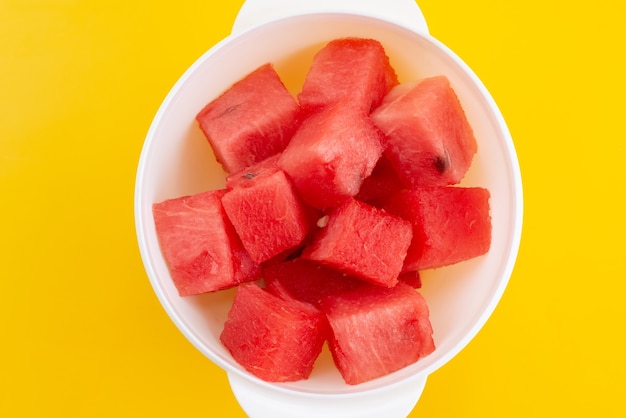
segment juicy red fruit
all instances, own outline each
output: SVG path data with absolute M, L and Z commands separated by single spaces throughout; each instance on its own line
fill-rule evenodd
M 294 97 L 289 93 L 271 64 L 265 64 L 243 78 L 202 109 L 196 117 L 216 156 L 226 172 L 230 173 L 235 172 L 278 153 L 284 149 L 299 124 L 300 108 Z
M 317 53 L 306 76 L 301 92 L 298 96 L 298 100 L 303 109 L 309 112 L 346 99 L 363 112 L 368 113 L 374 108 L 378 106 L 387 92 L 398 83 L 398 78 L 381 43 L 373 39 L 351 38 L 342 38 L 330 42 Z
M 383 102 L 371 115 L 372 120 L 386 136 L 387 146 L 385 154 L 406 186 L 411 187 L 440 186 L 460 183 L 470 166 L 477 147 L 473 131 L 456 94 L 446 76 L 436 76 L 415 82 L 405 83 L 395 87 L 385 98 Z
M 386 196 L 396 193 L 404 188 L 404 184 L 397 174 L 393 166 L 385 155 L 383 154 L 376 164 L 370 176 L 364 179 L 358 193 L 354 198 L 366 202 L 371 202 Z
M 421 358 L 433 352 L 435 347 L 432 337 L 432 331 L 427 304 L 422 295 L 408 285 L 401 283 L 391 288 L 381 288 L 377 286 L 366 286 L 336 295 L 329 296 L 322 301 L 321 308 L 327 316 L 331 331 L 329 346 L 335 363 L 346 383 L 354 385 L 386 375 L 414 363 Z
M 222 196 L 222 202 L 225 211 L 240 238 L 243 245 L 255 262 L 261 263 L 297 247 L 305 240 L 310 228 L 310 218 L 308 210 L 294 191 L 292 186 L 281 169 L 270 169 L 266 171 L 259 171 L 265 175 L 259 175 L 246 180 L 240 180 Z
M 277 382 L 295 381 L 308 378 L 312 371 L 314 363 L 321 351 L 327 334 L 327 327 L 324 315 L 311 305 L 294 300 L 285 300 L 271 294 L 261 288 L 255 282 L 239 286 L 220 337 L 220 339 L 236 361 L 252 374 L 266 381 Z
M 396 286 L 412 236 L 412 228 L 410 222 L 354 199 L 350 199 L 329 213 L 327 225 L 314 236 L 312 243 L 303 249 L 302 258 L 315 261 L 371 283 L 388 287 Z
M 289 382 L 308 378 L 325 341 L 345 382 L 353 386 L 397 371 L 432 353 L 435 348 L 427 303 L 419 292 L 422 270 L 444 266 L 485 254 L 491 244 L 491 219 L 489 213 L 489 191 L 479 188 L 455 187 L 464 177 L 477 150 L 475 138 L 456 95 L 445 75 L 400 85 L 381 43 L 370 39 L 343 38 L 330 42 L 315 56 L 297 101 L 286 89 L 271 64 L 263 65 L 240 80 L 195 116 L 227 175 L 225 189 L 158 203 L 152 207 L 161 249 L 181 297 L 239 285 L 220 339 L 237 363 L 258 378 L 273 382 Z
M 152 205 L 156 231 L 161 249 L 169 268 L 172 279 L 180 295 L 186 296 L 215 291 L 235 286 L 240 283 L 257 279 L 260 275 L 260 266 L 253 261 L 243 247 L 240 240 L 225 214 L 220 200 L 224 190 L 218 190 L 168 200 Z
M 358 193 L 364 179 L 369 176 L 383 152 L 382 137 L 366 115 L 354 107 L 343 102 L 327 107 L 314 114 L 304 121 L 279 159 L 278 164 L 287 174 L 294 184 L 303 200 L 314 208 L 323 209 L 337 205 Z
M 492 227 L 489 202 L 490 194 L 488 190 L 480 187 L 450 187 L 441 187 L 419 188 L 398 193 L 386 199 L 383 208 L 387 211 L 410 221 L 413 226 L 413 238 L 404 263 L 403 271 L 411 271 L 442 267 L 470 259 L 487 253 L 490 247 Z
M 340 293 L 366 284 L 361 280 L 347 275 L 339 271 L 325 266 L 319 263 L 301 258 L 263 266 L 263 275 L 268 291 L 281 297 L 290 297 L 318 306 L 322 299 L 328 295 Z

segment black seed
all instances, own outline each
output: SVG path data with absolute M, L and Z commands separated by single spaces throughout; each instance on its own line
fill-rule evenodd
M 249 172 L 248 172 L 243 175 L 246 179 L 251 179 L 255 177 L 255 173 Z
M 217 119 L 234 111 L 239 107 L 239 103 L 235 105 L 231 106 L 215 117 L 215 119 Z
M 436 157 L 434 163 L 435 166 L 437 170 L 440 174 L 443 174 L 445 172 L 447 164 L 446 165 L 446 160 L 441 157 Z
M 440 174 L 442 174 L 447 170 L 450 165 L 450 162 L 449 155 L 447 151 L 448 150 L 444 150 L 444 155 L 442 156 L 438 156 L 434 159 L 434 163 L 435 167 Z

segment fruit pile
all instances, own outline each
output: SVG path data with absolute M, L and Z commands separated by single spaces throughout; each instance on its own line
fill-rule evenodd
M 195 117 L 227 176 L 224 188 L 154 203 L 153 212 L 160 247 L 181 297 L 238 287 L 220 338 L 235 360 L 249 372 L 266 381 L 283 382 L 308 378 L 326 341 L 338 370 L 347 384 L 354 385 L 394 372 L 432 353 L 435 348 L 427 303 L 420 291 L 420 271 L 449 265 L 485 254 L 491 245 L 490 193 L 484 188 L 459 186 L 477 151 L 476 139 L 456 94 L 445 75 L 400 84 L 382 45 L 373 39 L 345 38 L 330 41 L 315 56 L 297 98 L 286 89 L 272 64 L 266 64 L 247 75 L 205 106 Z

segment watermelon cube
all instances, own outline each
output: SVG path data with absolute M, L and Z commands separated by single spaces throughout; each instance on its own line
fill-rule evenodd
M 432 353 L 435 348 L 427 303 L 421 294 L 406 284 L 400 283 L 394 287 L 386 288 L 370 285 L 326 297 L 321 304 L 321 309 L 326 315 L 330 327 L 329 346 L 333 359 L 345 382 L 350 385 L 356 385 L 388 374 L 401 369 Z
M 280 152 L 284 149 L 299 123 L 300 108 L 295 99 L 286 88 L 271 64 L 265 64 L 246 76 L 204 107 L 195 117 L 208 140 L 218 161 L 228 173 L 235 172 Z
M 255 262 L 261 263 L 279 255 L 287 253 L 301 244 L 307 236 L 311 227 L 310 212 L 297 195 L 292 185 L 281 169 L 269 169 L 265 171 L 257 171 L 262 175 L 257 175 L 247 179 L 240 179 L 237 184 L 225 193 L 222 198 L 222 203 L 225 211 L 241 240 L 244 247 Z
M 153 213 L 156 231 L 164 259 L 168 265 L 172 279 L 180 295 L 186 296 L 210 292 L 232 287 L 244 282 L 259 279 L 261 271 L 260 266 L 252 260 L 249 254 L 244 249 L 240 240 L 224 212 L 221 202 L 224 190 L 216 190 L 168 200 L 153 204 Z
M 398 78 L 381 43 L 373 39 L 353 38 L 344 38 L 331 41 L 316 54 L 307 74 L 301 91 L 298 96 L 298 100 L 304 111 L 312 111 L 336 102 L 348 99 L 362 111 L 368 113 L 380 104 L 383 98 L 391 88 L 398 84 Z
M 383 152 L 382 137 L 367 116 L 353 106 L 346 103 L 339 103 L 325 108 L 304 121 L 281 156 L 278 163 L 293 182 L 303 200 L 314 208 L 323 209 L 340 204 L 344 200 L 357 194 L 364 179 L 369 176 Z
M 412 237 L 412 227 L 410 222 L 354 199 L 348 201 L 329 212 L 327 225 L 317 232 L 308 246 L 302 251 L 302 258 L 318 262 L 371 283 L 388 287 L 396 286 Z
M 295 259 L 269 265 L 263 265 L 262 274 L 268 291 L 280 297 L 290 297 L 318 306 L 321 300 L 328 295 L 340 293 L 364 285 L 363 281 L 318 263 L 300 258 Z
M 403 271 L 409 271 L 441 267 L 467 260 L 487 253 L 491 244 L 491 233 L 492 229 L 489 202 L 490 194 L 488 190 L 480 187 L 449 187 L 420 188 L 401 192 L 387 199 L 382 207 L 387 211 L 410 221 L 413 226 L 413 239 L 405 260 Z
M 295 381 L 308 378 L 325 342 L 328 330 L 326 320 L 321 311 L 311 305 L 294 300 L 285 300 L 269 293 L 254 282 L 239 286 L 220 337 L 221 341 L 238 363 L 252 374 L 266 381 L 275 382 Z
M 465 175 L 477 150 L 477 145 L 473 132 L 454 90 L 446 76 L 436 76 L 416 82 L 406 83 L 395 87 L 385 98 L 382 104 L 371 115 L 372 120 L 386 136 L 387 146 L 385 153 L 407 187 L 420 187 L 458 184 Z

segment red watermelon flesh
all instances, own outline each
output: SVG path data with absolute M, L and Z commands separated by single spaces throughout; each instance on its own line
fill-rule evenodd
M 253 282 L 239 286 L 220 337 L 221 341 L 236 361 L 252 374 L 266 381 L 275 382 L 295 381 L 308 378 L 315 362 L 321 351 L 327 335 L 326 319 L 320 311 L 311 305 L 295 300 L 285 300 L 269 293 Z
M 383 98 L 391 88 L 398 84 L 398 78 L 390 63 L 383 46 L 377 40 L 358 38 L 345 38 L 331 41 L 316 54 L 307 74 L 301 91 L 298 96 L 298 100 L 303 109 L 307 111 L 316 110 L 320 108 L 347 98 L 363 112 L 368 113 L 380 104 Z
M 363 281 L 347 275 L 318 263 L 300 258 L 283 262 L 263 266 L 263 275 L 268 291 L 282 297 L 291 297 L 318 306 L 321 300 L 328 295 L 340 293 L 364 285 Z
M 274 176 L 277 172 L 282 171 L 278 165 L 278 161 L 281 154 L 277 154 L 260 162 L 256 163 L 237 172 L 231 174 L 226 177 L 225 184 L 228 190 L 239 187 L 250 187 L 268 177 Z M 301 202 L 302 208 L 306 214 L 307 218 L 307 223 L 312 227 L 316 224 L 319 218 L 323 216 L 322 212 L 311 207 Z M 291 249 L 288 249 L 286 253 L 277 257 L 275 261 L 282 262 L 284 258 L 293 255 Z M 293 185 L 289 190 L 293 193 Z M 295 199 L 298 200 L 297 196 Z
M 327 297 L 322 301 L 321 308 L 326 315 L 330 328 L 329 347 L 335 363 L 346 383 L 354 385 L 380 377 L 403 368 L 430 354 L 435 348 L 433 339 L 428 307 L 422 295 L 406 284 L 400 283 L 393 288 L 385 288 L 371 285 Z
M 394 88 L 385 98 L 383 102 L 371 115 L 372 120 L 386 136 L 387 146 L 385 153 L 407 187 L 418 187 L 449 185 L 459 183 L 469 168 L 477 149 L 475 137 L 460 103 L 446 76 L 436 76 L 416 82 L 402 84 Z
M 261 263 L 297 247 L 302 243 L 307 236 L 311 227 L 311 222 L 308 210 L 297 195 L 292 185 L 282 170 L 277 170 L 271 173 L 271 169 L 266 175 L 257 176 L 241 182 L 235 187 L 227 191 L 222 198 L 222 202 L 225 212 L 232 223 L 245 248 L 255 262 Z
M 373 202 L 385 196 L 391 195 L 403 189 L 404 187 L 403 183 L 400 179 L 394 168 L 387 157 L 383 154 L 372 171 L 371 175 L 363 180 L 361 187 L 355 198 L 365 202 Z
M 294 97 L 289 93 L 271 64 L 265 64 L 243 78 L 202 109 L 196 117 L 218 160 L 227 173 L 235 172 L 280 152 L 284 149 L 299 124 L 300 108 Z
M 304 121 L 281 156 L 278 163 L 293 182 L 303 200 L 314 208 L 323 209 L 340 204 L 344 200 L 357 194 L 364 179 L 369 176 L 383 152 L 381 133 L 376 129 L 367 116 L 354 107 L 346 103 L 339 103 L 325 108 Z
M 399 274 L 398 280 L 416 289 L 418 289 L 422 287 L 421 275 L 419 271 L 410 271 Z
M 186 296 L 219 290 L 235 286 L 242 282 L 259 279 L 261 267 L 253 261 L 243 247 L 224 211 L 220 200 L 225 191 L 218 190 L 167 200 L 153 205 L 153 213 L 157 235 L 163 255 L 168 265 L 172 279 L 180 295 Z
M 277 163 L 280 156 L 280 153 L 263 160 L 255 163 L 243 169 L 228 175 L 225 180 L 226 189 L 232 189 L 238 187 L 248 187 L 258 181 L 259 178 L 268 177 L 280 170 Z
M 412 227 L 410 222 L 354 199 L 348 201 L 329 212 L 327 224 L 313 238 L 313 242 L 303 249 L 302 258 L 315 261 L 371 283 L 388 287 L 396 285 L 412 238 Z
M 491 232 L 492 228 L 489 202 L 490 194 L 488 190 L 480 187 L 451 187 L 442 187 L 422 188 L 401 192 L 389 198 L 383 206 L 387 211 L 410 221 L 413 226 L 413 239 L 406 258 L 403 270 L 408 271 L 442 267 L 482 255 L 488 252 L 491 244 Z

